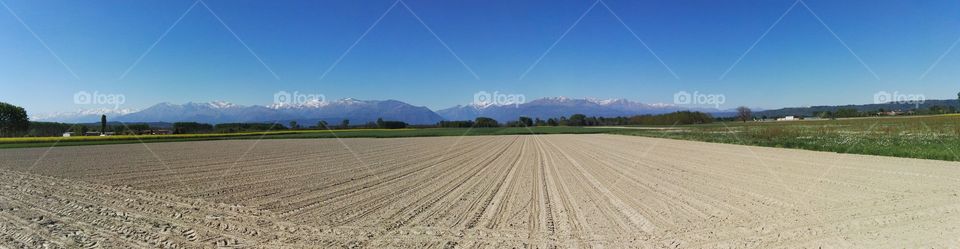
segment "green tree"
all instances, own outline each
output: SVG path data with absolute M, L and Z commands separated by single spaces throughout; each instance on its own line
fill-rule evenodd
M 709 114 L 700 112 L 682 111 L 672 113 L 653 115 L 640 115 L 631 117 L 624 122 L 630 125 L 674 125 L 697 124 L 710 123 L 714 121 L 713 117 Z
M 946 108 L 942 106 L 936 105 L 935 105 L 928 108 L 929 110 L 932 114 L 942 114 L 946 112 Z
M 400 129 L 405 128 L 409 125 L 407 123 L 400 121 L 387 121 L 379 120 L 377 126 L 378 128 L 385 129 Z
M 349 119 L 344 119 L 341 121 L 341 125 L 340 125 L 342 129 L 348 129 L 349 127 L 350 122 Z
M 107 125 L 107 120 L 106 115 L 101 115 L 101 126 L 100 133 L 101 135 L 105 134 Z
M 328 123 L 325 121 L 321 120 L 319 120 L 316 127 L 320 129 L 328 129 Z
M 439 127 L 448 128 L 465 128 L 474 127 L 474 122 L 472 121 L 466 120 L 468 121 L 440 121 L 437 126 Z
M 297 122 L 295 121 L 290 121 L 289 124 L 290 129 L 299 129 L 299 126 Z
M 529 127 L 533 126 L 534 123 L 532 119 L 528 117 L 520 116 L 522 117 L 519 117 L 518 121 L 521 126 Z
M 857 117 L 861 116 L 861 113 L 855 109 L 851 108 L 841 108 L 836 111 L 835 115 L 842 118 L 849 117 Z
M 546 122 L 547 125 L 550 126 L 558 126 L 558 124 L 557 120 L 553 118 L 549 118 Z
M 0 101 L 0 137 L 7 137 L 25 134 L 28 130 L 30 125 L 29 119 L 26 112 L 23 108 L 6 103 Z
M 256 132 L 276 130 L 284 130 L 288 129 L 288 128 L 278 123 L 222 123 L 214 125 L 214 131 L 218 133 L 250 132 Z
M 499 127 L 499 123 L 494 119 L 485 117 L 477 117 L 474 122 L 476 128 L 477 127 Z
M 30 122 L 29 129 L 26 136 L 36 137 L 53 136 L 60 136 L 64 133 L 69 131 L 72 126 L 71 124 L 60 123 L 50 122 Z
M 209 133 L 214 131 L 214 126 L 209 124 L 193 122 L 175 122 L 173 126 L 174 133 L 179 134 L 190 134 L 205 133 Z
M 571 126 L 585 126 L 587 123 L 587 119 L 585 115 L 581 114 L 575 114 L 571 115 L 568 121 L 568 125 Z
M 71 129 L 71 133 L 72 131 L 74 135 L 79 136 L 84 136 L 87 131 L 88 131 L 88 127 L 84 125 L 76 125 Z
M 129 124 L 125 126 L 121 126 L 127 130 L 125 133 L 139 134 L 143 134 L 145 130 L 146 131 L 151 129 L 150 128 L 149 124 L 139 123 L 141 124 Z

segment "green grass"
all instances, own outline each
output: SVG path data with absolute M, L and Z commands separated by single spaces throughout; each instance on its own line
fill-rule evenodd
M 509 127 L 507 128 L 436 128 L 414 129 L 359 129 L 337 130 L 305 130 L 237 133 L 213 134 L 144 135 L 140 136 L 127 135 L 119 136 L 42 137 L 0 138 L 0 148 L 17 148 L 40 147 L 94 145 L 139 143 L 195 141 L 241 139 L 302 139 L 325 138 L 386 138 L 409 137 L 456 136 L 499 135 L 550 134 L 576 134 L 603 133 L 620 129 L 616 128 L 551 127 L 535 127 L 525 128 Z
M 940 115 L 934 116 L 889 117 L 807 121 L 767 122 L 727 122 L 698 125 L 678 126 L 663 130 L 624 130 L 612 131 L 617 134 L 632 135 L 736 144 L 803 149 L 820 151 L 942 160 L 960 161 L 960 115 Z

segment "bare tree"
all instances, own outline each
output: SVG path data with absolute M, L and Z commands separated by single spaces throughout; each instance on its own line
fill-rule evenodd
M 736 109 L 737 111 L 737 120 L 739 120 L 745 122 L 749 120 L 752 120 L 752 110 L 745 106 L 741 106 Z

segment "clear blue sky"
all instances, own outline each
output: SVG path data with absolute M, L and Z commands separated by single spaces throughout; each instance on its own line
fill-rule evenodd
M 128 108 L 143 108 L 156 103 L 223 100 L 241 104 L 269 104 L 279 90 L 324 94 L 327 98 L 396 99 L 437 109 L 470 102 L 477 91 L 525 94 L 528 99 L 547 96 L 626 98 L 648 103 L 671 102 L 678 91 L 726 94 L 727 108 L 739 105 L 767 108 L 829 104 L 869 103 L 876 91 L 923 94 L 928 98 L 955 98 L 960 86 L 960 47 L 948 54 L 921 80 L 922 76 L 960 37 L 960 1 L 839 1 L 807 0 L 795 6 L 724 78 L 720 78 L 792 4 L 794 0 L 718 1 L 631 1 L 605 0 L 593 8 L 562 40 L 561 36 L 595 1 L 433 1 L 405 0 L 391 10 L 321 81 L 320 77 L 395 1 L 270 1 L 206 0 L 192 9 L 162 40 L 157 41 L 196 1 L 82 1 L 2 0 L 0 15 L 0 100 L 23 106 L 31 113 L 77 110 L 72 94 L 81 91 L 124 94 Z M 606 9 L 605 4 L 675 73 L 675 77 Z M 806 9 L 808 5 L 850 50 Z M 50 51 L 8 10 L 7 6 L 48 46 Z M 425 28 L 403 5 L 410 7 L 437 37 Z M 215 17 L 219 18 L 249 47 L 250 51 Z M 523 74 L 542 56 L 542 60 L 521 79 Z M 131 68 L 156 41 L 156 46 Z

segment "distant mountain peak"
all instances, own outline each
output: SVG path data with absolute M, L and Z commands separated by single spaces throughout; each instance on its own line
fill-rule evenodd
M 555 97 L 544 97 L 533 101 L 544 101 L 563 102 L 567 102 L 572 100 L 574 99 L 564 96 L 559 96 Z
M 363 106 L 381 103 L 388 103 L 408 105 L 407 103 L 400 101 L 390 99 L 386 100 L 362 100 L 354 98 L 344 98 L 332 101 L 328 101 L 321 99 L 311 99 L 301 103 L 290 103 L 284 102 L 271 104 L 265 107 L 272 109 L 321 109 L 329 107 L 344 106 Z
M 661 108 L 672 107 L 676 107 L 676 105 L 675 104 L 661 103 L 653 103 L 649 104 L 646 104 L 652 107 Z
M 128 109 L 130 108 L 123 109 L 101 108 L 93 108 L 95 109 L 78 110 L 77 114 L 78 113 L 83 114 L 118 114 L 123 115 L 131 113 L 138 111 L 137 109 Z
M 302 103 L 290 103 L 282 102 L 276 103 L 266 106 L 267 108 L 274 109 L 311 109 L 322 108 L 330 104 L 330 103 L 324 100 L 320 99 L 310 99 Z
M 379 101 L 371 101 L 361 100 L 353 98 L 344 98 L 336 101 L 337 103 L 344 104 L 352 105 L 353 104 L 366 104 L 378 102 Z
M 216 100 L 218 101 L 212 101 L 208 103 L 211 107 L 219 109 L 236 107 L 238 106 L 234 104 L 229 102 Z
M 487 101 L 489 102 L 478 102 L 470 103 L 470 104 L 466 106 L 469 107 L 479 110 L 485 109 L 494 106 L 498 106 L 498 105 L 491 101 Z
M 127 108 L 123 109 L 105 108 L 92 108 L 88 109 L 79 109 L 73 112 L 59 112 L 39 114 L 28 117 L 32 120 L 46 121 L 49 120 L 77 120 L 94 119 L 99 120 L 100 115 L 106 115 L 110 118 L 117 116 L 125 115 L 139 111 L 140 110 Z
M 602 105 L 608 105 L 620 103 L 620 104 L 633 103 L 635 103 L 626 99 L 620 98 L 600 99 L 602 98 L 586 98 L 587 101 L 597 104 Z

